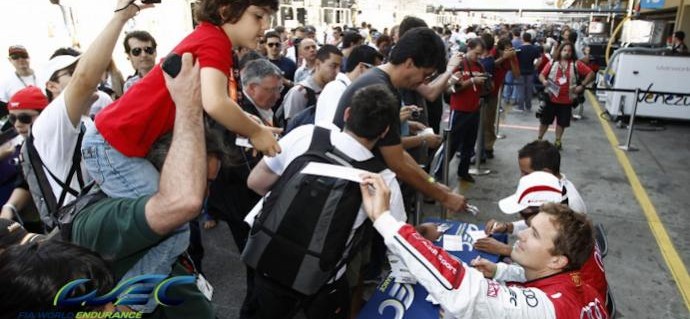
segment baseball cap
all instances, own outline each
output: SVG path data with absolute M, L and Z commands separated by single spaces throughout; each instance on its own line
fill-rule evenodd
M 18 54 L 24 54 L 28 55 L 28 52 L 24 46 L 18 45 L 13 45 L 9 47 L 8 53 L 9 55 Z
M 10 99 L 7 105 L 8 110 L 13 110 L 28 109 L 40 111 L 44 109 L 49 103 L 48 99 L 41 91 L 38 87 L 33 86 L 29 86 L 15 93 Z
M 499 201 L 499 208 L 506 214 L 515 214 L 529 207 L 540 206 L 543 204 L 552 202 L 559 203 L 562 201 L 562 187 L 559 180 L 553 174 L 540 171 L 537 171 L 522 177 L 519 182 L 516 193 Z
M 63 55 L 59 55 L 54 57 L 48 61 L 42 69 L 41 75 L 39 78 L 45 83 L 58 71 L 66 68 L 77 62 L 80 56 Z

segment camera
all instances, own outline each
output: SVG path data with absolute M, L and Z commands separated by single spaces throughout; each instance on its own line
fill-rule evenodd
M 411 112 L 411 119 L 416 120 L 420 117 L 421 113 L 419 109 L 416 109 Z

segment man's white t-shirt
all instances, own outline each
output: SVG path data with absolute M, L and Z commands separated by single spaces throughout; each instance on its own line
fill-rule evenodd
M 101 111 L 106 107 L 113 103 L 111 96 L 104 92 L 97 89 L 96 93 L 98 97 L 98 98 L 92 105 L 89 113 L 90 117 L 94 117 Z
M 18 76 L 17 73 L 11 72 L 0 83 L 0 101 L 7 103 L 12 96 L 17 92 L 22 89 L 28 86 L 37 86 L 36 79 L 35 75 L 23 76 Z
M 573 211 L 585 214 L 587 214 L 587 210 L 586 205 L 583 199 L 580 194 L 572 183 L 568 180 L 564 174 L 561 174 L 561 180 L 560 178 L 561 185 L 565 188 L 566 192 L 565 197 L 568 201 L 568 205 Z
M 65 103 L 64 94 L 59 94 L 41 113 L 32 125 L 31 131 L 34 138 L 34 145 L 41 159 L 46 167 L 57 177 L 63 182 L 65 182 L 72 164 L 72 159 L 75 149 L 80 152 L 81 146 L 76 147 L 77 142 L 80 131 L 80 126 L 74 127 L 71 122 L 67 113 L 67 107 Z M 59 200 L 62 188 L 46 170 L 46 175 L 57 200 Z M 80 164 L 84 183 L 87 184 L 91 181 L 91 178 L 86 170 L 82 160 Z M 81 189 L 75 173 L 69 185 L 76 190 Z M 83 116 L 81 122 L 88 128 L 94 125 L 93 121 L 87 116 Z M 65 199 L 64 203 L 68 203 L 76 197 L 68 194 Z
M 338 73 L 335 80 L 327 84 L 322 91 L 317 102 L 315 117 L 315 122 L 318 126 L 321 123 L 333 123 L 333 119 L 338 106 L 339 100 L 344 92 L 351 83 L 349 77 L 343 73 Z

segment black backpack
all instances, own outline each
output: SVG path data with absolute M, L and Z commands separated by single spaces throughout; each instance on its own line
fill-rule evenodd
M 259 273 L 283 285 L 306 295 L 313 295 L 332 278 L 356 253 L 371 234 L 371 222 L 367 219 L 363 225 L 357 228 L 353 237 L 348 241 L 362 202 L 359 184 L 354 182 L 342 179 L 304 174 L 299 173 L 308 163 L 315 162 L 353 167 L 374 172 L 379 172 L 386 168 L 375 158 L 360 162 L 354 161 L 332 146 L 330 139 L 330 130 L 316 126 L 311 144 L 307 152 L 294 159 L 287 167 L 273 187 L 271 193 L 265 198 L 262 210 L 254 221 L 247 244 L 242 254 L 242 260 Z
M 276 126 L 285 129 L 283 135 L 287 134 L 289 131 L 298 126 L 306 124 L 313 124 L 315 116 L 315 109 L 317 101 L 316 92 L 312 89 L 299 83 L 298 86 L 302 87 L 306 92 L 307 103 L 306 108 L 298 113 L 292 118 L 288 120 L 285 119 L 285 112 L 284 105 L 281 104 L 275 112 L 276 122 L 277 120 Z

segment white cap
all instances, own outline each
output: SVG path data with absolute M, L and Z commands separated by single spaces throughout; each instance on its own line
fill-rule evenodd
M 559 179 L 552 174 L 540 171 L 537 171 L 522 177 L 519 182 L 516 193 L 499 201 L 499 207 L 505 214 L 515 214 L 529 207 L 538 207 L 543 204 L 552 202 L 559 203 L 563 201 L 562 188 Z
M 63 55 L 59 55 L 49 60 L 43 67 L 38 75 L 38 80 L 41 87 L 45 87 L 45 83 L 50 80 L 54 73 L 58 71 L 66 68 L 77 62 L 80 56 Z

